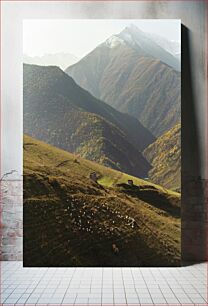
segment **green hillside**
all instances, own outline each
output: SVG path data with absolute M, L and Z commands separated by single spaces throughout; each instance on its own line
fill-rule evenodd
M 152 168 L 149 172 L 149 179 L 157 184 L 160 184 L 164 187 L 179 191 L 181 190 L 181 124 L 177 124 L 170 130 L 161 136 L 152 144 L 146 148 L 144 152 L 144 156 L 148 159 L 152 166 Z
M 175 266 L 180 265 L 180 194 L 171 191 L 164 188 L 89 161 L 34 139 L 28 136 L 24 136 L 24 266 L 111 266 L 115 267 L 126 266 Z M 90 177 L 93 171 L 99 177 L 98 182 L 93 181 Z M 127 184 L 128 179 L 133 179 L 133 187 Z
M 152 143 L 155 139 L 149 131 L 145 128 L 134 118 L 119 112 L 103 102 L 98 100 L 80 87 L 70 77 L 57 67 L 47 67 L 32 65 L 24 65 L 24 132 L 33 137 L 70 152 L 74 152 L 87 159 L 98 162 L 106 166 L 129 173 L 136 176 L 145 177 L 150 168 L 149 164 L 143 156 L 141 152 L 148 144 Z

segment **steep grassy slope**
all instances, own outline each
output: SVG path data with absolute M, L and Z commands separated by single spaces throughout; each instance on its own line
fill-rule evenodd
M 108 105 L 96 99 L 87 92 L 81 88 L 67 75 L 62 70 L 57 67 L 46 67 L 31 65 L 24 65 L 24 132 L 34 137 L 68 151 L 79 153 L 82 157 L 99 162 L 104 165 L 138 176 L 144 177 L 150 168 L 150 166 L 140 152 L 149 144 L 153 142 L 154 138 L 149 131 L 145 128 L 135 119 L 125 114 L 120 113 Z
M 167 188 L 175 190 L 181 190 L 181 124 L 177 124 L 170 130 L 160 137 L 152 144 L 146 148 L 144 152 L 144 156 L 149 160 L 153 167 L 149 172 L 149 176 L 150 180 Z
M 168 57 L 168 53 L 154 44 L 147 36 L 144 42 L 144 38 L 139 31 L 137 36 L 136 29 L 126 29 L 121 33 L 110 38 L 77 63 L 67 68 L 66 71 L 79 85 L 88 90 L 95 96 L 101 99 L 118 110 L 127 113 L 136 118 L 156 136 L 160 135 L 175 125 L 180 120 L 180 73 L 161 60 L 165 55 Z M 155 57 L 149 53 L 154 50 Z M 162 53 L 161 49 L 165 52 L 164 56 L 160 56 Z
M 72 154 L 25 136 L 24 141 L 24 266 L 169 266 L 180 265 L 180 195 L 158 186 L 105 167 L 93 162 L 76 157 Z M 100 178 L 98 183 L 91 180 L 88 175 L 94 170 Z M 127 186 L 126 181 L 133 178 L 134 186 Z

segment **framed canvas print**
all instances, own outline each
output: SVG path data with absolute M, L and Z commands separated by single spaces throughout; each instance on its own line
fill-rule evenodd
M 24 221 L 24 266 L 93 267 L 116 267 L 179 266 L 181 261 L 180 246 L 181 158 L 181 36 L 181 20 L 171 19 L 105 19 L 29 19 L 23 21 L 23 100 L 24 140 L 23 144 L 24 158 Z

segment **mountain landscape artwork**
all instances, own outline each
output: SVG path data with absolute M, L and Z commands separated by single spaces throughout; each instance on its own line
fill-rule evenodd
M 23 220 L 24 232 L 24 267 L 117 267 L 180 266 L 180 246 L 181 170 L 181 61 L 180 20 L 93 20 L 81 19 L 79 20 L 25 20 L 23 24 L 23 138 L 24 216 Z

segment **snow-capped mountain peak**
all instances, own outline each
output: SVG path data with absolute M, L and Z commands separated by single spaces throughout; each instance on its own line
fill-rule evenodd
M 126 42 L 131 45 L 134 45 L 135 43 L 134 39 L 131 33 L 127 31 L 125 33 L 124 31 L 120 37 L 122 37 L 122 39 Z
M 115 35 L 112 36 L 106 40 L 105 44 L 110 48 L 114 48 L 122 44 L 124 44 L 124 40 Z
M 142 40 L 145 39 L 145 35 L 138 27 L 133 24 L 131 24 L 125 28 L 119 35 L 118 33 L 118 37 L 122 39 L 129 45 L 133 47 L 135 47 L 136 46 L 141 48 L 142 47 L 141 44 Z

